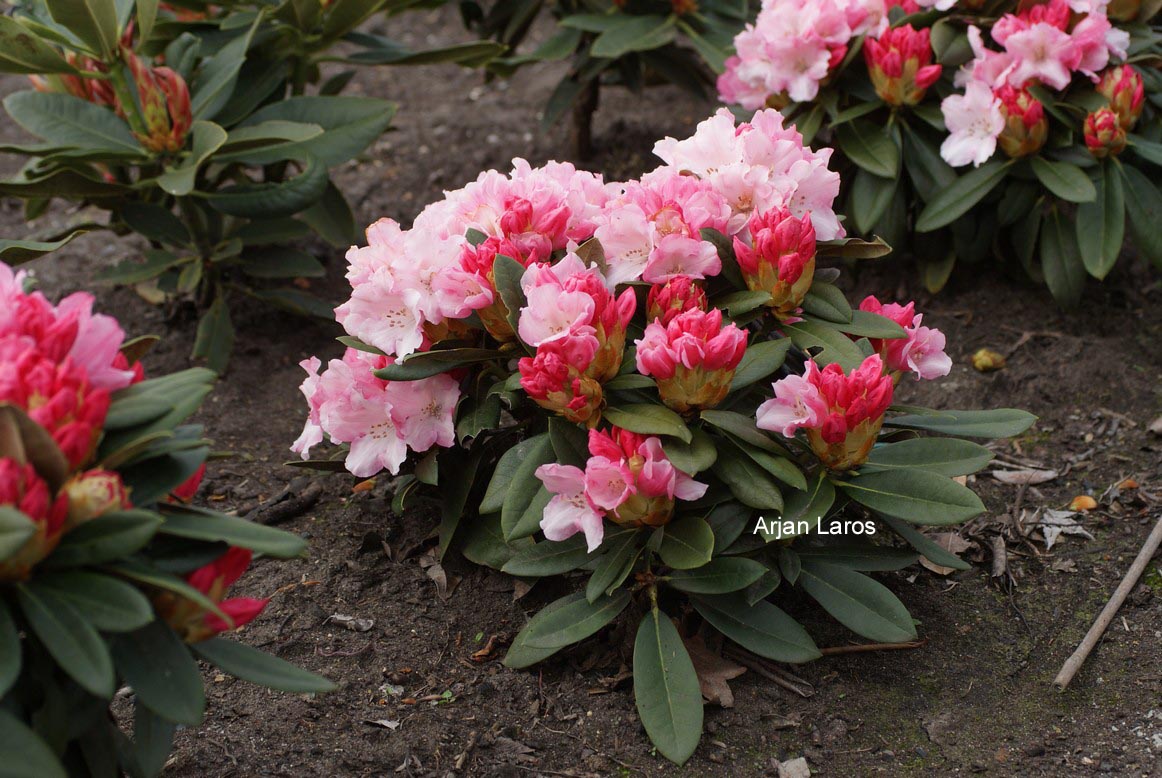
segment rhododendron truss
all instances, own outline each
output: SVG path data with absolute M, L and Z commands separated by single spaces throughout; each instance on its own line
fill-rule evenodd
M 1113 269 L 1128 236 L 1139 253 L 1162 268 L 1162 249 L 1151 217 L 1162 209 L 1162 145 L 1158 127 L 1162 83 L 1154 64 L 1162 54 L 1156 5 L 1102 0 L 1040 0 L 988 3 L 941 0 L 825 0 L 764 0 L 756 20 L 735 38 L 735 52 L 717 81 L 721 100 L 748 110 L 776 107 L 814 143 L 835 146 L 846 183 L 843 201 L 856 235 L 876 235 L 917 259 L 925 285 L 935 293 L 947 282 L 958 258 L 978 262 L 991 258 L 1019 263 L 1065 305 L 1080 302 L 1086 276 L 1102 279 Z M 703 155 L 720 151 L 702 144 Z
M 147 379 L 140 359 L 153 339 L 128 340 L 116 319 L 93 311 L 93 296 L 77 292 L 55 304 L 31 287 L 31 279 L 0 262 L 0 647 L 0 740 L 19 745 L 32 761 L 16 765 L 18 775 L 65 775 L 95 774 L 111 768 L 109 762 L 88 763 L 90 744 L 111 755 L 116 738 L 118 772 L 155 775 L 163 766 L 176 727 L 200 723 L 205 703 L 197 660 L 203 659 L 236 676 L 290 691 L 324 691 L 330 683 L 242 644 L 216 638 L 260 616 L 267 600 L 224 595 L 246 570 L 254 552 L 278 558 L 301 554 L 306 544 L 295 535 L 188 505 L 201 483 L 210 449 L 200 426 L 185 423 L 209 391 L 214 375 L 203 368 Z M 124 686 L 132 688 L 139 740 L 128 742 L 108 710 L 115 692 Z M 44 714 L 45 697 L 72 701 L 58 713 Z
M 881 257 L 884 244 L 845 238 L 833 204 L 841 186 L 826 151 L 812 152 L 772 108 L 740 123 L 721 110 L 685 139 L 666 138 L 655 147 L 665 164 L 636 181 L 613 183 L 556 163 L 534 169 L 518 159 L 508 176 L 492 171 L 424 209 L 409 229 L 383 220 L 368 230 L 368 245 L 349 252 L 352 300 L 339 307 L 347 353 L 325 367 L 315 357 L 304 362 L 308 422 L 293 449 L 306 459 L 329 442 L 336 445 L 305 464 L 331 470 L 341 463 L 359 479 L 387 470 L 396 515 L 421 506 L 439 505 L 438 555 L 456 545 L 468 559 L 523 578 L 567 574 L 577 589 L 533 617 L 514 639 L 505 660 L 510 667 L 526 667 L 600 630 L 625 613 L 643 614 L 633 659 L 639 715 L 658 752 L 680 764 L 697 747 L 703 718 L 699 683 L 671 613 L 687 612 L 683 630 L 713 629 L 765 658 L 800 663 L 821 656 L 811 636 L 777 605 L 799 587 L 846 626 L 871 640 L 910 641 L 917 631 L 901 603 L 833 538 L 813 532 L 819 522 L 858 517 L 881 532 L 857 551 L 878 570 L 905 566 L 922 554 L 941 565 L 965 567 L 917 527 L 961 522 L 985 510 L 979 499 L 954 477 L 974 472 L 990 461 L 990 450 L 956 436 L 1003 437 L 1025 431 L 1034 418 L 1018 410 L 926 411 L 903 407 L 914 380 L 937 380 L 953 368 L 945 337 L 914 305 L 869 298 L 853 309 L 837 285 L 836 260 Z M 874 618 L 851 613 L 838 600 L 873 603 Z M 671 694 L 673 718 L 650 701 Z

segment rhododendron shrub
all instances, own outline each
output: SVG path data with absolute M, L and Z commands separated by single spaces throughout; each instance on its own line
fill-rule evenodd
M 209 661 L 227 673 L 286 691 L 315 692 L 331 688 L 327 681 L 223 636 L 258 618 L 268 600 L 228 595 L 231 587 L 247 570 L 255 553 L 276 557 L 298 556 L 306 544 L 293 534 L 189 506 L 201 482 L 210 445 L 199 426 L 185 423 L 211 388 L 213 374 L 200 368 L 148 379 L 139 360 L 152 339 L 128 340 L 115 318 L 93 311 L 93 296 L 79 291 L 54 305 L 43 294 L 25 289 L 29 278 L 0 263 L 0 741 L 5 743 L 6 772 L 19 776 L 158 774 L 166 761 L 177 726 L 199 724 L 205 705 L 198 660 Z M 116 691 L 127 685 L 135 695 L 132 741 L 116 724 L 107 710 Z
M 836 146 L 847 164 L 845 209 L 857 234 L 876 235 L 916 256 L 927 288 L 937 292 L 947 281 L 957 258 L 975 262 L 991 257 L 1019 263 L 1063 304 L 1079 302 L 1087 275 L 1102 279 L 1113 269 L 1128 235 L 1138 253 L 1162 267 L 1162 246 L 1154 226 L 1162 201 L 1157 182 L 1162 170 L 1162 80 L 1156 66 L 1162 45 L 1154 19 L 1158 4 L 1109 3 L 1104 0 L 1041 0 L 982 3 L 965 0 L 765 0 L 755 20 L 735 38 L 735 49 L 717 83 L 721 99 L 744 113 L 768 106 L 778 108 L 811 139 Z
M 660 140 L 655 151 L 666 164 L 634 181 L 611 183 L 562 163 L 535 169 L 519 159 L 508 176 L 492 171 L 423 210 L 410 229 L 385 219 L 368 229 L 367 245 L 349 251 L 352 299 L 338 308 L 347 351 L 324 367 L 316 357 L 303 362 L 309 417 L 294 448 L 311 467 L 343 466 L 361 479 L 381 471 L 395 475 L 395 512 L 426 499 L 440 504 L 439 553 L 457 541 L 467 559 L 522 577 L 568 575 L 578 590 L 546 607 L 514 638 L 505 663 L 525 668 L 623 618 L 641 617 L 632 659 L 638 709 L 646 731 L 664 756 L 683 763 L 700 740 L 702 704 L 696 673 L 672 618 L 690 604 L 701 622 L 757 654 L 780 661 L 805 662 L 821 655 L 809 634 L 777 605 L 799 587 L 848 628 L 873 640 L 900 641 L 916 637 L 913 621 L 893 594 L 863 571 L 902 568 L 922 554 L 942 565 L 965 567 L 917 527 L 958 523 L 985 510 L 977 496 L 953 477 L 970 474 L 990 460 L 990 450 L 955 436 L 1001 437 L 1022 432 L 1034 419 L 1020 410 L 925 411 L 898 402 L 908 382 L 939 379 L 952 369 L 945 339 L 914 307 L 869 297 L 853 309 L 835 283 L 834 259 L 883 256 L 884 244 L 846 238 L 833 204 L 841 188 L 826 151 L 814 152 L 768 108 L 739 124 L 724 110 L 700 124 L 692 138 Z M 871 539 L 820 535 L 814 528 L 838 518 L 864 519 L 881 532 Z M 326 458 L 308 459 L 325 440 L 337 445 Z
M 313 233 L 337 247 L 348 247 L 357 234 L 348 202 L 330 180 L 328 170 L 354 158 L 374 143 L 387 128 L 397 107 L 385 99 L 340 94 L 354 72 L 336 71 L 310 95 L 307 88 L 320 80 L 320 64 L 375 65 L 445 62 L 480 65 L 504 50 L 498 43 L 474 42 L 418 52 L 381 36 L 354 32 L 370 16 L 401 9 L 385 0 L 349 0 L 291 5 L 247 0 L 174 6 L 154 0 L 130 0 L 117 4 L 96 0 L 15 0 L 11 13 L 0 18 L 0 73 L 28 74 L 32 89 L 8 94 L 3 101 L 6 118 L 37 138 L 36 144 L 8 145 L 3 150 L 29 159 L 19 175 L 0 181 L 0 195 L 24 200 L 30 220 L 42 213 L 54 196 L 97 208 L 85 212 L 105 214 L 31 241 L 0 241 L 0 259 L 13 264 L 56 248 L 80 232 L 95 230 L 140 234 L 142 251 L 99 276 L 104 282 L 134 285 L 147 300 L 194 305 L 202 317 L 192 355 L 221 373 L 229 360 L 235 335 L 229 303 L 253 299 L 294 313 L 330 318 L 331 308 L 307 290 L 309 280 L 323 276 L 326 268 L 313 254 L 284 245 Z

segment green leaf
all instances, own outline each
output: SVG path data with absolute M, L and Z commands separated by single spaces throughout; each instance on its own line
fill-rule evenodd
M 500 357 L 500 352 L 491 349 L 473 348 L 454 348 L 450 349 L 438 349 L 426 352 L 415 352 L 402 360 L 375 371 L 375 375 L 381 379 L 395 381 L 407 381 L 416 380 L 447 372 L 463 365 L 496 360 Z
M 689 475 L 695 475 L 708 469 L 713 465 L 717 458 L 717 449 L 713 439 L 700 429 L 692 429 L 692 440 L 689 444 L 670 438 L 663 440 L 663 449 L 667 457 L 677 469 Z
M 866 234 L 872 231 L 886 212 L 897 192 L 898 182 L 896 178 L 888 179 L 873 174 L 861 168 L 856 171 L 849 198 L 849 210 L 859 232 Z
M 685 570 L 698 568 L 708 563 L 713 555 L 715 539 L 713 531 L 705 519 L 693 514 L 675 519 L 665 526 L 658 553 L 664 563 L 677 570 Z
M 919 233 L 930 232 L 950 224 L 966 213 L 992 191 L 1007 175 L 1010 163 L 997 160 L 992 160 L 958 178 L 952 185 L 943 189 L 931 199 L 916 220 L 915 229 Z
M 5 760 L 4 771 L 5 778 L 67 778 L 67 773 L 52 751 L 36 733 L 5 710 L 0 708 L 0 750 Z
M 884 522 L 895 532 L 915 549 L 933 563 L 958 570 L 966 570 L 971 569 L 971 565 L 930 539 L 909 523 L 891 517 L 881 516 Z
M 300 213 L 300 218 L 304 221 L 322 238 L 336 248 L 346 248 L 356 241 L 356 232 L 354 216 L 346 199 L 333 182 L 329 181 L 323 196 L 316 203 Z
M 774 340 L 762 341 L 748 346 L 736 370 L 730 386 L 730 391 L 733 392 L 751 385 L 765 378 L 771 377 L 783 364 L 791 342 L 787 337 Z
M 129 510 L 105 513 L 96 520 L 86 522 L 66 533 L 57 547 L 47 561 L 50 566 L 55 568 L 101 564 L 126 557 L 141 549 L 152 539 L 163 519 L 155 513 L 139 510 Z
M 707 522 L 711 527 L 715 536 L 715 548 L 722 552 L 730 548 L 748 527 L 753 514 L 753 509 L 731 500 L 714 506 L 705 517 Z
M 525 270 L 524 266 L 512 258 L 502 255 L 497 255 L 494 260 L 493 271 L 496 289 L 508 311 L 507 321 L 515 333 L 518 329 L 518 320 L 520 309 L 526 305 L 526 300 L 521 283 Z
M 129 632 L 148 624 L 154 617 L 152 606 L 147 598 L 136 588 L 118 579 L 88 571 L 75 570 L 39 575 L 28 586 L 42 596 L 56 597 L 68 603 L 87 621 L 102 632 Z
M 191 240 L 190 234 L 184 223 L 170 210 L 157 204 L 137 201 L 130 201 L 123 204 L 117 212 L 122 221 L 134 231 L 151 240 L 174 245 L 185 246 L 189 245 Z
M 900 468 L 925 470 L 951 477 L 967 475 L 977 472 L 993 459 L 993 453 L 986 448 L 972 442 L 953 438 L 918 438 L 876 446 L 871 450 L 866 464 L 860 471 L 865 472 L 880 469 L 896 469 Z
M 591 604 L 621 584 L 632 570 L 641 551 L 641 540 L 645 533 L 637 528 L 626 528 L 611 532 L 607 532 L 601 546 L 595 553 L 600 556 L 600 561 L 591 575 L 586 587 L 586 598 Z
M 550 440 L 556 461 L 561 464 L 577 466 L 583 469 L 590 455 L 588 448 L 588 431 L 576 424 L 555 416 L 550 418 L 548 423 Z
M 736 557 L 719 557 L 696 569 L 677 571 L 670 576 L 670 586 L 685 592 L 695 594 L 724 594 L 744 589 L 761 578 L 767 571 L 766 566 L 752 559 Z
M 160 276 L 167 270 L 189 259 L 168 251 L 148 250 L 143 253 L 146 260 L 143 264 L 128 259 L 96 274 L 94 278 L 96 283 L 120 284 L 133 284 Z
M 1079 205 L 1076 215 L 1076 229 L 1078 249 L 1085 267 L 1091 276 L 1102 280 L 1111 271 L 1121 252 L 1125 235 L 1126 209 L 1121 177 L 1114 168 L 1113 163 L 1107 163 L 1103 168 L 1103 174 L 1097 183 L 1097 197 L 1092 201 Z
M 655 15 L 643 15 L 641 16 L 622 16 L 618 24 L 600 33 L 591 46 L 589 52 L 592 57 L 599 58 L 617 59 L 631 52 L 649 50 L 659 48 L 672 42 L 676 34 L 676 29 L 673 18 Z
M 220 291 L 215 297 L 211 305 L 199 321 L 194 345 L 191 355 L 192 359 L 204 359 L 209 368 L 220 374 L 225 371 L 231 356 L 235 339 L 235 330 L 230 315 L 226 294 Z
M 769 292 L 757 291 L 738 291 L 718 297 L 713 301 L 715 306 L 723 310 L 732 318 L 739 318 L 765 305 L 771 301 L 771 296 Z
M 749 606 L 740 593 L 727 595 L 709 596 L 702 595 L 692 598 L 692 603 L 700 615 L 726 636 L 744 648 L 758 655 L 780 662 L 801 663 L 818 659 L 821 655 L 813 640 L 800 624 L 776 606 L 761 600 Z
M 312 156 L 304 156 L 301 161 L 303 165 L 298 175 L 282 181 L 231 185 L 213 193 L 204 195 L 211 206 L 222 213 L 232 216 L 256 219 L 289 216 L 309 208 L 325 194 L 328 183 L 327 169 L 323 162 Z
M 841 542 L 815 546 L 796 545 L 797 553 L 804 564 L 811 562 L 820 562 L 842 566 L 856 571 L 893 571 L 902 569 L 914 563 L 919 555 L 907 550 L 865 542 Z
M 936 411 L 923 415 L 917 414 L 889 417 L 885 419 L 885 426 L 919 429 L 950 435 L 991 439 L 1010 437 L 1024 433 L 1038 418 L 1023 410 L 1001 408 L 989 410 L 958 410 Z
M 965 486 L 945 476 L 925 470 L 898 469 L 857 475 L 846 481 L 839 481 L 835 484 L 856 501 L 878 512 L 920 524 L 939 525 L 956 524 L 983 513 L 985 508 L 977 495 Z
M 0 506 L 0 562 L 12 557 L 23 548 L 32 536 L 37 533 L 37 524 L 30 518 L 20 511 L 10 506 Z
M 207 121 L 194 121 L 192 127 L 192 145 L 189 153 L 178 166 L 170 169 L 157 178 L 157 184 L 167 193 L 176 196 L 186 196 L 194 190 L 198 170 L 223 144 L 227 138 L 227 133 L 220 125 Z
M 534 450 L 540 451 L 547 442 L 550 446 L 548 433 L 543 433 L 521 442 L 504 453 L 495 468 L 484 496 L 478 508 L 478 513 L 482 515 L 501 511 L 506 494 L 510 489 L 518 467 Z
M 882 237 L 876 236 L 871 240 L 865 240 L 857 238 L 851 238 L 817 242 L 817 254 L 821 257 L 833 257 L 856 260 L 875 259 L 889 255 L 892 251 L 892 247 L 885 242 Z
M 530 535 L 537 530 L 543 510 L 551 496 L 534 473 L 540 466 L 555 461 L 550 437 L 544 433 L 535 439 L 537 443 L 529 449 L 513 470 L 512 479 L 506 491 L 501 508 L 501 523 L 507 541 Z
M 109 700 L 115 691 L 115 680 L 112 662 L 104 641 L 93 627 L 70 605 L 59 598 L 43 592 L 33 590 L 25 585 L 17 585 L 18 601 L 30 628 L 61 669 L 85 690 L 102 699 Z
M 460 549 L 464 557 L 473 563 L 498 570 L 508 561 L 517 550 L 533 542 L 531 538 L 525 538 L 510 544 L 505 541 L 501 527 L 499 512 L 476 516 L 464 526 L 460 533 L 461 540 Z
M 470 398 L 465 402 L 456 426 L 457 440 L 463 445 L 467 440 L 477 438 L 482 432 L 498 428 L 500 422 L 501 406 L 499 396 L 492 394 L 477 398 Z
M 885 125 L 863 120 L 854 120 L 841 125 L 836 132 L 836 138 L 841 149 L 856 165 L 870 173 L 885 179 L 894 179 L 898 176 L 900 163 L 900 151 Z
M 139 156 L 144 156 L 145 152 L 134 137 L 127 123 L 110 110 L 68 94 L 30 91 L 12 93 L 2 102 L 12 120 L 32 134 L 52 144 L 63 146 Z
M 171 754 L 177 726 L 157 716 L 144 705 L 135 705 L 134 709 L 133 754 L 141 773 L 148 778 L 155 778 L 160 775 Z
M 12 266 L 21 264 L 57 250 L 70 242 L 79 235 L 87 233 L 89 229 L 76 229 L 57 241 L 46 241 L 0 239 L 0 261 Z
M 585 563 L 589 557 L 586 545 L 586 538 L 579 533 L 563 541 L 546 540 L 524 548 L 519 551 L 502 566 L 501 571 L 509 575 L 542 577 L 561 574 L 576 569 Z
M 6 602 L 0 598 L 0 699 L 5 698 L 8 692 L 16 682 L 19 677 L 22 666 L 22 650 L 20 634 Z
M 227 104 L 236 87 L 239 73 L 244 62 L 251 40 L 263 17 L 260 13 L 254 17 L 254 21 L 249 27 L 220 48 L 215 54 L 203 63 L 197 75 L 190 86 L 192 115 L 196 119 L 211 120 Z
M 785 457 L 773 455 L 743 442 L 738 441 L 734 442 L 750 459 L 779 480 L 798 490 L 805 491 L 807 487 L 807 483 L 802 471 L 796 463 Z
M 275 279 L 298 278 L 319 278 L 326 275 L 326 270 L 322 263 L 312 255 L 304 251 L 283 247 L 271 247 L 248 252 L 241 258 L 240 268 L 245 274 L 256 278 Z
M 193 644 L 192 648 L 200 657 L 230 675 L 269 688 L 284 692 L 309 694 L 332 691 L 338 687 L 331 681 L 243 643 L 222 638 L 213 638 Z
M 523 668 L 543 659 L 560 649 L 584 639 L 595 633 L 618 616 L 631 600 L 630 594 L 624 590 L 618 590 L 612 596 L 602 597 L 593 603 L 588 602 L 583 593 L 577 592 L 551 604 L 531 619 L 515 638 L 504 661 L 505 665 L 512 668 Z
M 386 131 L 396 111 L 395 103 L 375 98 L 347 96 L 312 96 L 294 97 L 269 104 L 245 119 L 239 127 L 242 128 L 276 120 L 319 125 L 325 130 L 322 134 L 281 148 L 281 159 L 316 157 L 327 167 L 333 167 L 354 158 L 365 150 Z M 243 156 L 246 161 L 272 161 L 263 157 Z
M 16 19 L 8 16 L 0 16 L 0 72 L 27 74 L 73 73 L 76 69 L 68 63 L 57 50 L 43 41 L 34 33 Z
M 221 542 L 249 549 L 258 553 L 281 558 L 289 558 L 301 555 L 306 549 L 306 542 L 298 535 L 241 518 L 194 508 L 184 508 L 179 512 L 172 512 L 178 508 L 173 508 L 164 516 L 164 522 L 158 530 L 160 534 L 208 542 Z
M 785 540 L 802 534 L 805 526 L 807 531 L 813 530 L 831 509 L 836 496 L 834 487 L 831 482 L 824 474 L 819 474 L 810 488 L 803 491 L 793 491 L 786 497 L 786 504 L 778 521 L 767 521 L 765 527 L 760 524 L 755 527 L 767 543 L 776 540 Z
M 634 644 L 633 663 L 634 695 L 639 716 L 647 734 L 659 753 L 678 765 L 684 764 L 696 749 L 702 733 L 703 709 L 699 680 L 693 664 L 673 623 L 655 607 L 645 614 L 638 628 Z
M 732 411 L 710 410 L 701 411 L 700 416 L 703 420 L 733 437 L 759 449 L 773 453 L 780 453 L 783 449 L 770 438 L 765 431 L 758 429 L 754 416 L 746 416 Z
M 1162 194 L 1154 183 L 1143 173 L 1137 169 L 1128 165 L 1122 165 L 1119 169 L 1124 181 L 1126 193 L 1125 202 L 1131 236 L 1135 247 L 1157 267 L 1162 268 L 1162 230 L 1157 229 L 1162 220 Z
M 72 33 L 102 60 L 109 60 L 112 54 L 118 50 L 120 32 L 117 8 L 114 0 L 47 0 L 44 4 L 55 21 Z
M 814 361 L 822 367 L 832 363 L 838 363 L 846 372 L 859 366 L 865 357 L 855 342 L 839 328 L 843 326 L 812 320 L 807 320 L 789 324 L 783 324 L 782 328 L 788 335 L 793 343 L 802 350 L 811 350 Z
M 753 508 L 779 511 L 783 510 L 783 499 L 780 490 L 766 470 L 740 451 L 736 446 L 722 446 L 712 470 L 727 486 L 731 492 L 740 502 Z
M 674 437 L 686 443 L 692 443 L 692 433 L 678 414 L 663 406 L 643 403 L 625 405 L 617 407 L 608 407 L 603 414 L 606 421 L 615 426 L 644 435 L 666 435 Z
M 201 674 L 187 646 L 166 623 L 158 619 L 135 632 L 117 636 L 113 642 L 113 655 L 118 671 L 133 689 L 139 702 L 167 721 L 193 726 L 202 722 L 205 709 L 205 699 Z
M 1030 165 L 1037 178 L 1051 193 L 1069 202 L 1080 203 L 1090 202 L 1096 199 L 1097 193 L 1093 183 L 1082 169 L 1068 162 L 1054 162 L 1038 154 L 1030 158 Z
M 906 642 L 916 638 L 916 631 L 908 611 L 890 590 L 866 575 L 840 566 L 805 560 L 799 582 L 805 591 L 842 624 L 858 634 L 872 640 L 887 642 Z
M 273 289 L 251 291 L 252 296 L 277 308 L 302 316 L 309 316 L 328 321 L 334 321 L 333 311 L 335 306 L 328 302 L 308 293 L 293 289 Z
M 802 563 L 797 553 L 788 546 L 779 546 L 777 553 L 777 557 L 778 567 L 782 576 L 791 584 L 795 584 L 798 580 L 802 569 Z

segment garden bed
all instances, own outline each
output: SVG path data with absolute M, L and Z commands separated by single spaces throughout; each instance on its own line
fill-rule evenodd
M 210 709 L 205 726 L 181 735 L 168 775 L 332 774 L 495 775 L 671 774 L 676 768 L 654 755 L 637 719 L 626 673 L 633 636 L 615 633 L 564 652 L 531 672 L 501 667 L 506 644 L 538 608 L 561 594 L 542 584 L 515 601 L 513 579 L 448 557 L 446 599 L 422 564 L 431 517 L 391 515 L 390 479 L 382 475 L 370 490 L 353 493 L 351 477 L 318 475 L 283 466 L 304 415 L 298 362 L 309 355 L 338 356 L 337 328 L 262 309 L 239 308 L 237 352 L 230 371 L 197 419 L 233 458 L 213 464 L 199 497 L 220 510 L 247 509 L 285 489 L 318 480 L 325 492 L 313 509 L 283 526 L 308 536 L 310 558 L 277 566 L 260 561 L 238 589 L 246 595 L 276 595 L 260 619 L 247 628 L 248 642 L 337 681 L 341 690 L 312 700 L 280 695 L 233 680 L 208 678 Z M 975 486 L 991 512 L 970 524 L 982 547 L 965 555 L 982 563 L 944 578 L 918 568 L 880 576 L 910 609 L 930 642 L 917 650 L 836 656 L 794 670 L 816 690 L 810 699 L 793 695 L 751 671 L 732 682 L 734 708 L 707 707 L 707 736 L 684 772 L 718 775 L 772 775 L 777 761 L 804 754 L 814 770 L 831 775 L 967 772 L 1150 775 L 1162 768 L 1162 579 L 1150 572 L 1069 691 L 1056 693 L 1050 681 L 1117 583 L 1149 529 L 1142 505 L 1127 491 L 1121 514 L 1106 513 L 1108 502 L 1082 520 L 1097 540 L 1063 537 L 1048 556 L 1010 543 L 1009 568 L 1016 586 L 990 576 L 989 540 L 1016 501 L 1018 488 L 981 475 Z M 1032 431 L 998 450 L 1067 473 L 1022 494 L 1024 508 L 1060 507 L 1086 491 L 1098 496 L 1129 475 L 1150 493 L 1162 490 L 1162 440 L 1145 429 L 1161 410 L 1162 287 L 1124 264 L 1074 314 L 1062 315 L 1043 291 L 965 267 L 942 296 L 926 300 L 911 273 L 889 259 L 848 274 L 855 300 L 868 293 L 920 300 L 926 322 L 945 331 L 955 365 L 948 379 L 924 386 L 902 383 L 903 400 L 939 407 L 1019 407 L 1041 417 Z M 482 84 L 478 74 L 446 68 L 368 70 L 360 74 L 351 92 L 397 100 L 402 106 L 393 131 L 336 176 L 364 224 L 385 215 L 408 222 L 423 205 L 489 167 L 505 168 L 514 155 L 537 162 L 568 155 L 565 131 L 539 134 L 536 114 L 556 80 L 553 71 L 525 72 L 508 84 Z M 610 177 L 634 175 L 654 166 L 649 151 L 655 137 L 686 134 L 713 109 L 666 88 L 637 97 L 610 91 L 595 126 L 599 156 L 590 165 Z M 125 289 L 100 294 L 100 304 L 136 330 L 167 336 L 145 362 L 156 373 L 186 367 L 194 321 L 166 315 Z M 136 247 L 101 236 L 83 238 L 32 267 L 53 293 L 85 288 L 95 272 Z M 844 645 L 851 633 L 805 608 L 801 615 L 821 646 Z M 979 347 L 1008 351 L 1028 334 L 1003 371 L 974 372 L 969 358 Z M 344 297 L 341 256 L 328 250 L 329 278 L 313 290 L 334 302 Z M 19 210 L 6 201 L 0 213 L 4 234 L 19 238 L 28 231 Z M 456 30 L 450 15 L 434 14 L 423 30 Z M 335 614 L 372 621 L 367 632 L 345 628 Z M 20 78 L 0 82 L 4 95 L 21 85 Z M 41 219 L 62 221 L 69 215 L 55 210 Z

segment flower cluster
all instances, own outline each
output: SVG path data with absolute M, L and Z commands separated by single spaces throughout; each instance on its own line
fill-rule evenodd
M 130 363 L 122 351 L 126 335 L 114 317 L 93 312 L 94 297 L 79 291 L 54 304 L 38 291 L 26 291 L 27 276 L 0 262 L 0 407 L 9 406 L 21 412 L 57 445 L 68 471 L 54 485 L 38 470 L 32 453 L 12 428 L 0 443 L 0 507 L 16 508 L 34 524 L 34 532 L 15 553 L 0 561 L 0 582 L 27 580 L 38 564 L 49 557 L 67 533 L 107 514 L 135 507 L 131 491 L 119 473 L 93 464 L 114 393 L 145 379 L 141 362 Z M 179 631 L 193 642 L 242 625 L 257 615 L 265 601 L 241 615 L 229 626 L 198 603 L 170 593 L 166 595 L 185 620 L 202 619 L 205 624 L 196 631 Z M 213 599 L 244 572 L 250 557 L 238 564 L 240 549 L 232 549 L 233 559 L 229 580 L 212 591 L 198 583 L 219 561 L 191 574 L 190 583 Z M 193 497 L 204 472 L 204 465 L 172 491 L 177 499 Z
M 569 465 L 549 464 L 540 466 L 535 473 L 553 496 L 546 507 L 540 526 L 548 540 L 564 540 L 579 532 L 584 533 L 589 551 L 596 550 L 604 536 L 603 518 L 621 526 L 662 526 L 670 520 L 675 506 L 675 499 L 696 500 L 705 494 L 707 487 L 674 467 L 664 452 L 659 437 L 647 437 L 615 427 L 607 431 L 590 430 L 588 440 L 589 457 L 584 469 Z
M 853 39 L 866 33 L 878 35 L 888 27 L 887 11 L 883 0 L 764 0 L 757 19 L 735 38 L 736 55 L 727 59 L 725 72 L 718 78 L 718 91 L 725 101 L 753 109 L 766 105 L 782 107 L 791 102 L 811 101 L 816 97 L 820 85 L 844 59 Z
M 325 367 L 315 357 L 301 363 L 309 375 L 302 385 L 311 413 L 293 450 L 305 457 L 322 440 L 349 445 L 347 468 L 357 476 L 399 470 L 408 452 L 452 445 L 461 384 L 448 372 L 419 380 L 383 380 L 374 373 L 435 351 L 490 344 L 518 358 L 519 385 L 537 405 L 574 423 L 597 427 L 606 400 L 603 385 L 621 373 L 629 323 L 638 305 L 630 283 L 650 282 L 650 307 L 667 309 L 648 319 L 644 337 L 635 343 L 638 372 L 655 378 L 665 403 L 683 412 L 721 403 L 746 347 L 746 333 L 707 308 L 699 283 L 723 272 L 719 249 L 708 233 L 732 238 L 748 254 L 740 260 L 748 285 L 771 293 L 770 307 L 786 316 L 800 304 L 813 275 L 817 239 L 843 236 L 832 202 L 839 192 L 839 177 L 827 168 L 830 151 L 812 152 L 774 110 L 759 111 L 750 122 L 737 124 L 726 110 L 701 123 L 692 138 L 660 140 L 655 151 L 667 164 L 634 181 L 606 184 L 600 177 L 557 162 L 535 169 L 519 158 L 508 175 L 488 170 L 471 184 L 424 208 L 409 230 L 386 218 L 367 229 L 367 245 L 348 252 L 351 298 L 336 309 L 336 317 L 350 335 L 371 347 L 369 351 L 352 349 Z M 496 270 L 500 258 L 520 264 L 520 309 L 510 312 Z M 599 255 L 580 247 L 589 241 L 600 248 Z M 675 297 L 701 299 L 691 305 L 676 302 Z
M 1129 66 L 1107 68 L 1112 59 L 1125 60 L 1130 36 L 1110 23 L 1103 0 L 1050 0 L 1044 3 L 1025 6 L 1017 13 L 1007 13 L 991 27 L 990 36 L 997 49 L 987 47 L 981 27 L 969 26 L 968 35 L 974 57 L 955 77 L 964 92 L 946 97 L 941 105 L 949 135 L 941 146 L 941 154 L 950 165 L 982 164 L 994 155 L 998 142 L 1009 157 L 1027 156 L 1040 149 L 1045 140 L 1040 102 L 1026 91 L 1033 85 L 1060 91 L 1067 89 L 1078 73 L 1095 83 L 1108 83 L 1107 99 L 1128 105 L 1136 88 L 1141 90 L 1140 79 Z M 1097 157 L 1116 151 L 1102 116 L 1086 119 L 1086 141 Z M 1126 110 L 1127 128 L 1134 122 Z

